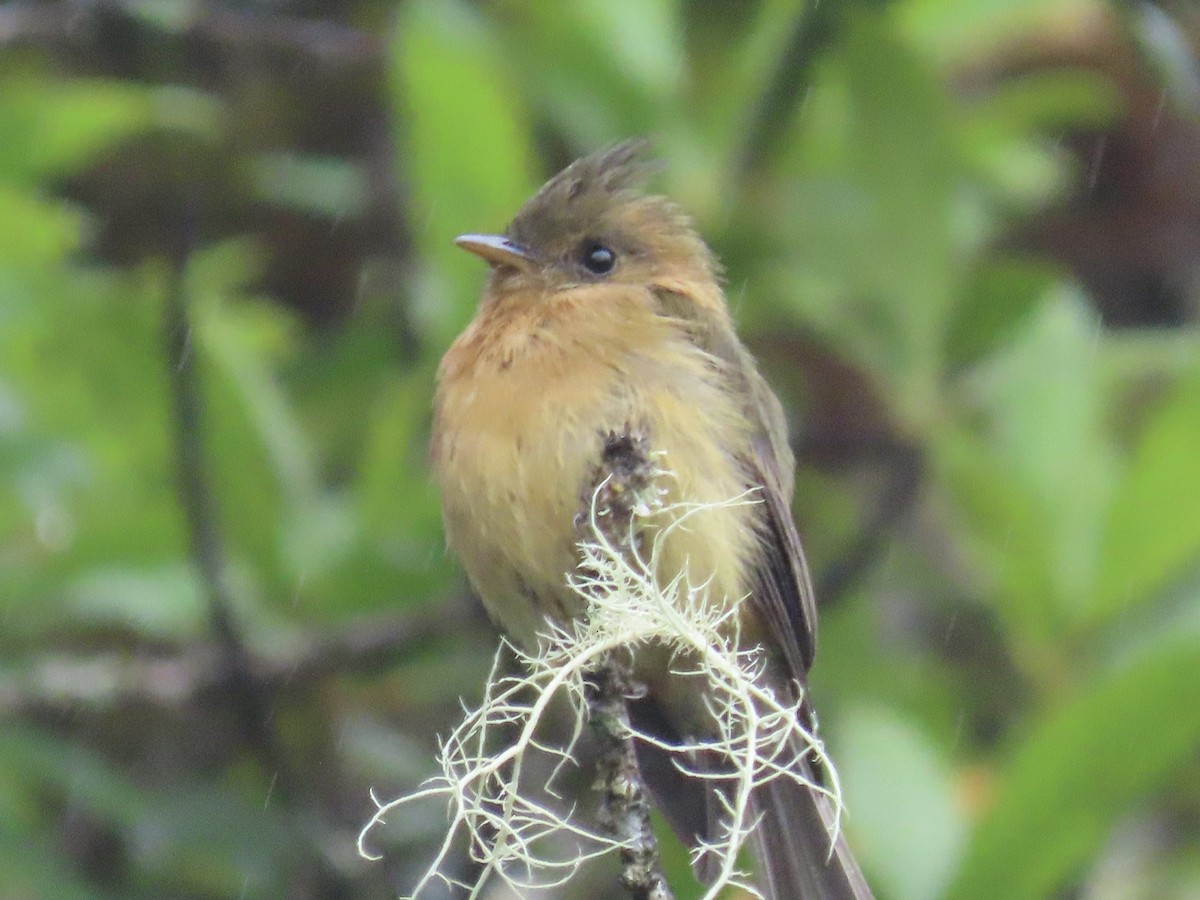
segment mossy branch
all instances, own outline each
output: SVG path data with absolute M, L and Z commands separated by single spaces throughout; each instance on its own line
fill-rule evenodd
M 514 649 L 524 673 L 502 676 L 498 663 L 487 682 L 483 700 L 441 744 L 441 773 L 410 794 L 381 804 L 360 835 L 360 852 L 372 859 L 366 839 L 391 814 L 424 798 L 447 803 L 450 821 L 443 841 L 409 895 L 418 898 L 437 880 L 463 888 L 471 899 L 481 897 L 489 880 L 499 878 L 519 894 L 569 881 L 591 859 L 616 851 L 626 858 L 626 880 L 656 900 L 670 897 L 660 875 L 640 777 L 628 765 L 633 741 L 649 743 L 671 754 L 676 766 L 688 777 L 721 780 L 715 796 L 721 812 L 709 837 L 692 851 L 711 874 L 703 900 L 713 900 L 730 885 L 762 896 L 737 861 L 757 822 L 749 801 L 753 791 L 776 779 L 789 779 L 828 797 L 835 807 L 834 839 L 841 807 L 837 775 L 820 742 L 805 727 L 800 713 L 803 691 L 777 693 L 764 676 L 765 656 L 761 647 L 742 647 L 738 601 L 710 595 L 708 583 L 692 583 L 686 570 L 659 573 L 662 549 L 675 530 L 718 508 L 757 502 L 753 490 L 718 504 L 666 503 L 663 499 L 671 473 L 644 465 L 659 459 L 631 435 L 612 435 L 580 523 L 579 566 L 566 577 L 569 585 L 586 603 L 586 615 L 566 623 L 550 622 L 533 651 Z M 667 651 L 679 676 L 702 679 L 711 726 L 704 738 L 671 744 L 631 726 L 621 709 L 636 689 L 613 664 L 630 659 L 649 646 Z M 615 737 L 612 773 L 601 776 L 606 791 L 618 794 L 617 806 L 609 807 L 613 830 L 593 828 L 547 802 L 561 769 L 576 762 L 578 743 L 588 718 Z M 550 745 L 539 729 L 555 697 L 564 697 L 574 709 L 574 729 L 565 740 Z M 478 868 L 467 885 L 445 873 L 445 864 L 463 837 Z M 554 761 L 553 775 L 534 784 L 529 762 L 535 753 Z M 805 777 L 807 757 L 827 774 L 828 784 L 817 784 Z M 497 749 L 495 735 L 502 729 L 516 734 Z M 687 761 L 702 757 L 716 762 L 702 771 Z M 629 794 L 622 778 L 638 789 Z

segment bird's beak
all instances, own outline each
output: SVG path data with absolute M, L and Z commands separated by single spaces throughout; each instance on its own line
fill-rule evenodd
M 494 266 L 509 266 L 527 272 L 532 266 L 531 258 L 526 250 L 502 235 L 467 234 L 454 239 L 457 246 L 479 256 Z

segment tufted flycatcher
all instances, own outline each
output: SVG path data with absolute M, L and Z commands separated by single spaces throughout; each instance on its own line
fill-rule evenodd
M 661 558 L 687 570 L 696 584 L 707 579 L 711 596 L 739 602 L 742 640 L 765 644 L 768 675 L 782 692 L 804 687 L 815 649 L 816 608 L 792 513 L 793 461 L 782 407 L 735 333 L 722 289 L 719 264 L 686 215 L 670 200 L 641 191 L 646 168 L 638 159 L 642 142 L 632 141 L 578 160 L 548 182 L 525 204 L 502 235 L 463 235 L 456 243 L 491 264 L 477 316 L 447 351 L 439 369 L 431 456 L 442 491 L 446 536 L 490 614 L 517 643 L 532 648 L 549 618 L 560 621 L 581 613 L 583 600 L 568 587 L 566 576 L 578 563 L 576 520 L 582 491 L 612 433 L 635 428 L 673 475 L 670 500 L 718 504 L 753 490 L 761 503 L 717 506 L 668 534 Z M 783 778 L 757 788 L 751 802 L 760 821 L 753 834 L 761 889 L 772 900 L 870 897 L 870 891 L 842 837 L 831 845 L 832 810 L 819 792 Z M 714 781 L 686 777 L 654 745 L 637 745 L 646 784 L 671 825 L 690 847 L 706 839 L 715 826 Z M 693 687 L 651 662 L 639 669 L 648 694 L 630 705 L 635 725 L 669 739 L 702 735 L 704 711 Z

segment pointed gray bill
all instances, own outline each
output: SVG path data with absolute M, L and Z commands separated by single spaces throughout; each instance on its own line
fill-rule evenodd
M 494 266 L 509 266 L 526 272 L 532 267 L 532 260 L 525 250 L 502 235 L 466 234 L 454 239 L 457 246 L 479 256 Z

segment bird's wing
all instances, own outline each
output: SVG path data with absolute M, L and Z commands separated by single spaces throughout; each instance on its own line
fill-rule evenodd
M 677 320 L 689 338 L 723 370 L 741 399 L 754 434 L 744 463 L 749 484 L 761 487 L 764 513 L 760 520 L 761 550 L 750 585 L 752 597 L 790 679 L 804 689 L 816 646 L 816 609 L 809 574 L 790 508 L 794 465 L 782 406 L 758 371 L 755 362 L 727 322 L 701 315 L 696 303 L 683 294 L 661 290 L 655 294 L 662 314 Z M 781 777 L 753 790 L 750 809 L 760 822 L 752 834 L 759 863 L 759 888 L 768 900 L 790 900 L 801 897 L 825 900 L 871 900 L 872 894 L 842 835 L 833 833 L 835 819 L 830 803 L 819 789 Z M 709 780 L 701 789 L 681 778 L 669 783 L 650 777 L 647 781 L 675 830 L 691 846 L 718 832 L 720 803 L 714 802 L 719 782 Z M 820 776 L 800 746 L 798 764 L 804 777 L 818 782 Z M 816 730 L 811 708 L 805 696 L 800 715 L 807 728 Z M 639 749 L 639 759 L 653 766 L 646 771 L 656 775 L 663 763 Z M 654 711 L 633 713 L 640 721 Z M 702 864 L 697 870 L 702 879 L 706 873 Z
M 784 492 L 784 482 L 778 470 L 779 462 L 763 438 L 754 441 L 754 459 L 747 461 L 750 477 L 761 484 L 765 511 L 761 556 L 755 571 L 752 599 L 775 635 L 780 637 L 781 648 L 792 677 L 802 684 L 814 658 L 816 642 L 816 608 L 809 573 L 790 507 L 790 492 Z
M 697 303 L 683 293 L 658 288 L 655 295 L 660 313 L 678 321 L 688 337 L 726 371 L 743 402 L 745 413 L 755 432 L 748 457 L 742 460 L 750 484 L 761 489 L 764 512 L 761 522 L 761 555 L 752 580 L 752 600 L 776 641 L 791 678 L 803 685 L 814 657 L 816 640 L 816 608 L 809 573 L 790 507 L 793 480 L 793 457 L 787 441 L 787 424 L 781 404 L 757 370 L 756 362 L 729 326 L 711 324 L 711 316 L 701 316 Z

